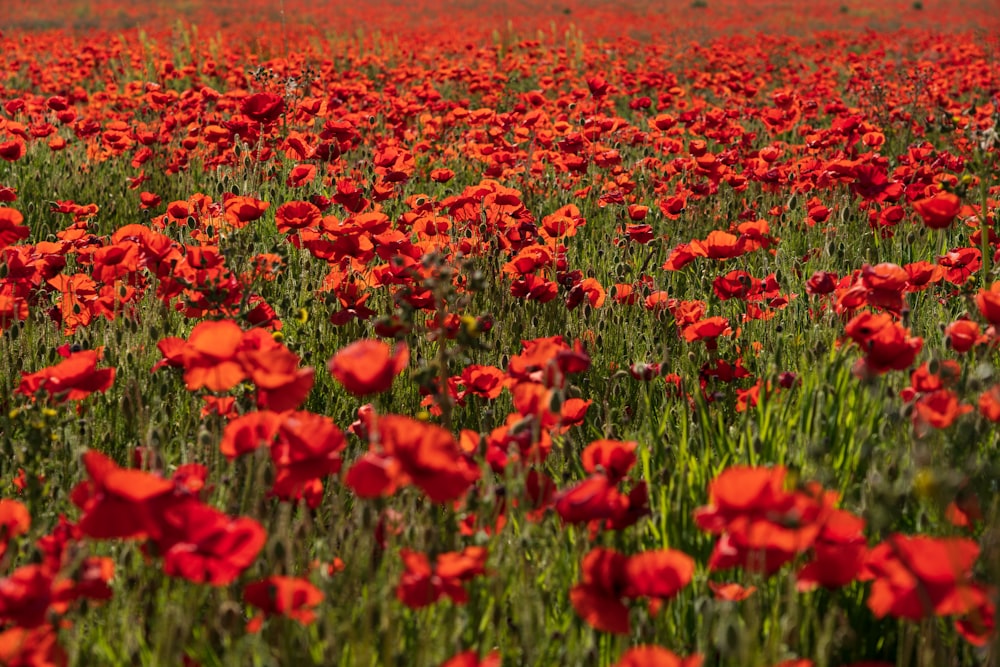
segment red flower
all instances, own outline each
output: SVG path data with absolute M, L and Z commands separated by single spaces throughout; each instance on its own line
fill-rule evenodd
M 443 428 L 398 415 L 388 415 L 378 419 L 376 428 L 379 440 L 372 443 L 372 449 L 354 464 L 348 472 L 346 482 L 360 497 L 374 497 L 391 494 L 398 488 L 411 483 L 419 487 L 434 502 L 446 502 L 461 497 L 480 476 L 480 469 L 468 460 L 452 434 Z
M 866 353 L 863 361 L 864 369 L 877 375 L 891 370 L 903 370 L 912 365 L 923 344 L 922 338 L 909 337 L 909 331 L 894 321 L 888 313 L 877 315 L 865 312 L 854 317 L 847 325 L 845 331 Z
M 866 565 L 874 580 L 868 599 L 868 607 L 879 618 L 889 615 L 899 618 L 918 620 L 931 615 L 944 616 L 969 614 L 983 607 L 988 600 L 985 590 L 972 581 L 972 568 L 979 555 L 979 547 L 974 541 L 962 538 L 934 538 L 922 535 L 910 536 L 895 534 L 872 550 Z
M 959 353 L 964 353 L 968 351 L 983 340 L 981 336 L 979 325 L 974 321 L 966 319 L 960 319 L 951 323 L 945 328 L 944 333 L 946 340 L 952 349 Z
M 701 667 L 703 660 L 700 655 L 693 655 L 686 658 L 681 658 L 665 648 L 649 645 L 651 646 L 639 646 L 626 650 L 614 667 Z
M 282 576 L 273 576 L 247 585 L 244 589 L 244 599 L 246 603 L 261 610 L 263 614 L 252 619 L 247 626 L 247 632 L 258 632 L 267 615 L 283 615 L 293 619 L 306 626 L 314 622 L 316 618 L 315 609 L 324 599 L 323 593 L 305 579 Z
M 995 326 L 1000 324 L 1000 280 L 992 284 L 988 290 L 984 289 L 980 290 L 975 298 L 976 304 L 983 317 L 991 324 Z
M 115 368 L 97 368 L 97 363 L 101 356 L 98 350 L 87 350 L 71 354 L 66 360 L 55 365 L 30 374 L 22 373 L 21 383 L 16 393 L 32 396 L 43 390 L 58 401 L 73 400 L 81 400 L 96 391 L 103 392 L 110 388 L 114 381 L 115 375 Z
M 468 547 L 460 552 L 450 552 L 437 555 L 436 566 L 432 569 L 425 554 L 404 549 L 400 552 L 406 569 L 396 590 L 397 598 L 411 608 L 418 609 L 434 603 L 443 597 L 449 597 L 455 604 L 464 605 L 468 597 L 463 584 L 475 577 L 486 574 L 485 566 L 488 555 L 487 549 L 480 547 Z
M 384 342 L 366 339 L 352 344 L 338 351 L 329 361 L 328 370 L 344 387 L 349 392 L 358 396 L 384 392 L 390 388 L 394 377 L 403 371 L 409 360 L 409 350 L 405 343 L 399 342 L 393 350 Z
M 915 424 L 921 428 L 928 426 L 939 429 L 947 428 L 952 425 L 957 417 L 973 410 L 972 406 L 959 403 L 957 395 L 949 389 L 940 389 L 921 397 L 914 405 L 913 419 Z
M 935 196 L 917 201 L 913 204 L 926 226 L 933 229 L 941 229 L 949 227 L 960 211 L 962 203 L 959 197 L 953 193 L 941 192 Z
M 64 667 L 68 661 L 65 651 L 59 646 L 55 629 L 48 625 L 30 629 L 26 629 L 22 627 L 14 627 L 0 633 L 0 663 L 14 667 Z
M 26 507 L 18 501 L 6 499 L 0 499 L 0 558 L 4 555 L 10 540 L 27 532 L 31 523 L 31 517 Z
M 259 523 L 247 517 L 232 519 L 220 511 L 196 501 L 180 502 L 163 513 L 164 536 L 156 541 L 164 557 L 163 567 L 166 574 L 194 582 L 222 586 L 231 583 L 254 561 L 267 539 L 266 533 Z
M 30 231 L 27 227 L 22 225 L 23 221 L 23 216 L 18 210 L 7 207 L 0 207 L 0 249 L 25 239 L 30 235 Z
M 71 493 L 71 500 L 85 512 L 78 525 L 83 534 L 96 539 L 129 538 L 144 536 L 159 529 L 157 518 L 164 502 L 168 501 L 174 489 L 174 484 L 155 475 L 138 470 L 120 468 L 109 458 L 93 449 L 83 454 L 83 462 L 90 480 L 79 483 Z
M 267 123 L 272 122 L 281 116 L 285 109 L 285 104 L 283 98 L 273 93 L 261 92 L 250 96 L 244 99 L 241 106 L 242 113 L 254 120 L 261 123 Z
M 577 614 L 589 624 L 599 630 L 619 634 L 627 634 L 630 630 L 629 613 L 623 599 L 628 598 L 649 597 L 658 600 L 673 597 L 690 582 L 695 566 L 693 559 L 681 552 L 667 549 L 640 553 L 631 557 L 603 548 L 594 548 L 585 556 L 582 566 L 582 581 L 570 590 L 570 600 Z
M 750 597 L 757 590 L 755 586 L 745 587 L 737 583 L 729 583 L 721 584 L 709 580 L 708 585 L 714 594 L 716 599 L 721 600 L 735 602 L 742 601 Z

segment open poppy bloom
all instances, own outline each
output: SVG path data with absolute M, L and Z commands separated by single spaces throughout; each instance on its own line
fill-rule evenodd
M 409 350 L 405 343 L 399 342 L 393 350 L 388 344 L 375 340 L 361 340 L 338 351 L 329 361 L 328 370 L 344 387 L 350 393 L 360 396 L 384 392 L 390 388 L 394 377 L 403 371 L 409 360 Z
M 873 580 L 871 591 L 868 598 L 868 606 L 878 618 L 888 615 L 917 621 L 928 616 L 965 616 L 989 608 L 991 604 L 985 588 L 972 580 L 972 569 L 979 555 L 979 547 L 974 541 L 963 538 L 935 538 L 921 535 L 911 536 L 895 534 L 871 550 L 866 566 Z
M 609 549 L 595 547 L 585 556 L 582 566 L 582 581 L 570 590 L 570 600 L 578 615 L 591 626 L 599 630 L 619 634 L 628 634 L 630 630 L 629 611 L 624 600 L 646 597 L 658 600 L 672 598 L 691 581 L 695 566 L 694 560 L 682 552 L 668 549 L 645 552 L 630 557 Z
M 428 558 L 425 554 L 402 548 L 401 555 L 406 569 L 396 590 L 397 598 L 409 607 L 415 609 L 427 606 L 444 597 L 448 597 L 456 604 L 460 605 L 466 603 L 468 597 L 463 584 L 476 577 L 486 574 L 485 566 L 488 555 L 487 549 L 480 547 L 468 547 L 460 552 L 450 552 L 437 555 L 435 567 L 431 568 Z
M 961 209 L 961 199 L 953 193 L 942 192 L 934 196 L 916 201 L 913 205 L 926 226 L 932 229 L 941 229 L 949 227 Z
M 633 647 L 625 651 L 614 667 L 701 667 L 703 660 L 700 655 L 693 655 L 683 659 L 664 647 L 650 645 Z
M 110 388 L 114 381 L 115 375 L 115 368 L 96 368 L 101 355 L 98 350 L 85 350 L 71 354 L 69 358 L 55 365 L 33 373 L 22 373 L 22 379 L 16 393 L 31 396 L 42 390 L 59 401 L 72 400 L 80 400 L 95 392 L 103 392 Z
M 417 486 L 434 502 L 446 502 L 461 497 L 480 476 L 480 470 L 467 457 L 452 434 L 441 427 L 398 415 L 387 415 L 374 422 L 379 439 L 373 442 L 370 450 L 353 464 L 346 477 L 346 483 L 361 497 L 375 497 L 393 494 L 397 489 L 412 483 Z
M 266 617 L 270 615 L 279 615 L 291 618 L 303 625 L 309 625 L 316 620 L 315 608 L 323 601 L 325 596 L 321 591 L 305 579 L 285 576 L 272 576 L 245 586 L 243 596 L 246 603 L 261 610 L 262 614 L 256 616 L 247 623 L 247 631 L 251 633 L 259 631 Z

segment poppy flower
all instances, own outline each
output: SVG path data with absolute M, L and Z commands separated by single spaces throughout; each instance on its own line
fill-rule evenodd
M 951 348 L 961 354 L 966 353 L 976 345 L 983 341 L 978 323 L 967 319 L 959 319 L 947 325 L 944 331 L 945 338 Z
M 0 249 L 18 242 L 27 238 L 30 234 L 29 228 L 23 225 L 23 216 L 17 209 L 6 207 L 0 207 Z
M 271 576 L 262 580 L 246 585 L 243 594 L 244 602 L 261 610 L 262 614 L 255 616 L 247 625 L 247 631 L 253 633 L 259 631 L 267 615 L 282 615 L 293 619 L 303 625 L 311 625 L 316 619 L 315 609 L 323 600 L 325 596 L 321 591 L 305 579 L 285 576 Z
M 709 580 L 708 585 L 717 600 L 736 602 L 742 601 L 750 597 L 757 590 L 755 586 L 745 587 L 737 583 L 720 583 Z
M 0 663 L 13 666 L 18 665 L 37 667 L 63 667 L 68 664 L 68 656 L 58 643 L 57 633 L 55 629 L 47 624 L 35 628 L 13 627 L 0 633 Z
M 98 350 L 85 350 L 71 354 L 69 358 L 55 365 L 33 373 L 22 373 L 22 380 L 16 392 L 31 397 L 41 390 L 58 400 L 80 400 L 95 392 L 105 392 L 113 384 L 115 376 L 115 368 L 97 368 L 97 363 L 101 356 Z
M 953 193 L 942 192 L 934 196 L 916 201 L 913 205 L 927 227 L 934 229 L 943 229 L 949 227 L 961 209 L 961 199 Z
M 0 558 L 4 555 L 10 540 L 27 532 L 31 523 L 31 517 L 26 507 L 18 501 L 7 499 L 0 499 Z
M 418 609 L 434 603 L 443 597 L 448 597 L 457 605 L 465 604 L 468 598 L 464 583 L 486 573 L 485 565 L 488 555 L 487 549 L 480 547 L 466 547 L 463 551 L 442 553 L 437 556 L 435 566 L 431 568 L 429 560 L 425 554 L 402 548 L 401 553 L 405 569 L 395 593 L 397 598 L 410 608 Z
M 991 324 L 995 326 L 1000 325 L 1000 281 L 994 283 L 987 289 L 981 289 L 975 297 L 975 301 L 981 315 Z
M 495 650 L 490 653 L 480 661 L 478 651 L 470 650 L 457 654 L 440 665 L 440 667 L 501 667 L 502 661 L 499 652 Z
M 700 655 L 693 655 L 686 658 L 681 658 L 667 649 L 659 646 L 646 645 L 634 647 L 625 651 L 614 667 L 701 667 L 703 660 Z
M 119 468 L 111 459 L 93 449 L 83 454 L 83 461 L 89 479 L 80 483 L 70 493 L 71 501 L 85 513 L 78 524 L 82 533 L 96 539 L 135 538 L 159 533 L 158 517 L 165 503 L 169 501 L 174 489 L 174 484 L 155 475 L 139 470 Z
M 338 351 L 328 362 L 328 370 L 344 387 L 347 391 L 357 396 L 363 396 L 387 391 L 391 387 L 394 377 L 403 371 L 409 360 L 409 351 L 405 342 L 400 342 L 393 348 L 381 341 L 367 339 L 356 342 Z
M 242 101 L 241 108 L 241 112 L 255 121 L 262 123 L 268 123 L 277 120 L 285 110 L 285 104 L 282 97 L 273 93 L 263 92 L 259 92 L 246 98 Z
M 918 427 L 928 426 L 939 429 L 949 428 L 959 416 L 973 410 L 972 406 L 959 403 L 957 395 L 949 389 L 941 389 L 922 396 L 914 405 L 913 420 Z
M 629 611 L 623 600 L 646 597 L 656 600 L 675 597 L 690 582 L 695 566 L 693 559 L 682 552 L 666 549 L 641 553 L 630 557 L 609 549 L 597 547 L 591 550 L 584 558 L 582 565 L 582 581 L 570 590 L 570 601 L 579 617 L 596 629 L 617 634 L 627 634 L 630 630 Z
M 156 542 L 163 555 L 163 569 L 166 574 L 197 583 L 207 583 L 214 586 L 228 585 L 253 563 L 266 541 L 267 535 L 258 522 L 246 517 L 232 519 L 216 509 L 193 500 L 179 503 L 163 512 L 161 522 L 164 533 Z
M 910 536 L 894 534 L 872 550 L 865 565 L 874 581 L 866 604 L 877 618 L 888 616 L 917 620 L 933 615 L 941 616 L 964 615 L 979 609 L 987 600 L 985 589 L 972 581 L 972 569 L 979 555 L 979 547 L 974 541 L 963 538 L 935 538 L 922 535 Z

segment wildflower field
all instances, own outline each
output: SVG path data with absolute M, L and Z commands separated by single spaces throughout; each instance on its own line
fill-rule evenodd
M 0 665 L 225 665 L 923 667 L 1000 664 L 996 622 L 1000 576 L 1000 14 L 993 0 L 685 0 L 421 1 L 411 2 L 4 0 L 0 26 Z

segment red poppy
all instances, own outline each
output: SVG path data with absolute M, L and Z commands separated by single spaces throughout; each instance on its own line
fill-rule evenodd
M 78 484 L 71 492 L 71 501 L 85 512 L 79 523 L 80 530 L 86 535 L 95 539 L 132 538 L 159 533 L 158 518 L 161 510 L 174 491 L 174 484 L 153 474 L 138 470 L 120 468 L 109 458 L 93 449 L 82 455 L 89 479 Z
M 582 566 L 582 581 L 570 590 L 570 600 L 577 614 L 589 624 L 599 630 L 619 634 L 626 634 L 630 631 L 629 611 L 623 600 L 628 598 L 649 597 L 657 600 L 673 597 L 690 582 L 695 566 L 693 559 L 680 551 L 662 550 L 641 553 L 631 557 L 603 548 L 594 548 L 585 556 Z
M 309 625 L 315 621 L 316 615 L 314 610 L 323 600 L 325 596 L 322 592 L 305 579 L 283 576 L 272 576 L 245 586 L 243 596 L 246 603 L 261 610 L 262 614 L 255 617 L 247 624 L 247 631 L 252 633 L 259 631 L 267 615 L 282 615 L 293 619 L 303 625 Z
M 31 517 L 26 507 L 18 501 L 6 499 L 0 499 L 0 558 L 4 555 L 10 540 L 27 532 L 31 523 Z
M 23 627 L 13 627 L 0 633 L 0 663 L 14 667 L 65 667 L 68 663 L 67 655 L 58 643 L 57 632 L 52 626 L 44 625 L 31 629 L 27 629 Z
M 965 353 L 984 340 L 980 333 L 980 327 L 976 322 L 966 319 L 959 319 L 947 325 L 944 331 L 945 338 L 951 348 L 959 353 Z
M 957 195 L 947 192 L 942 192 L 932 197 L 915 201 L 913 205 L 927 227 L 934 229 L 941 229 L 949 227 L 961 209 L 961 200 Z
M 665 648 L 657 646 L 638 646 L 626 650 L 614 667 L 701 667 L 704 659 L 699 655 L 693 655 L 683 659 Z
M 892 370 L 903 370 L 912 365 L 923 344 L 923 339 L 909 336 L 909 331 L 894 321 L 888 313 L 877 315 L 865 312 L 856 316 L 847 324 L 845 331 L 865 352 L 862 368 L 869 373 L 880 374 Z
M 487 549 L 480 547 L 466 547 L 463 551 L 443 553 L 437 556 L 435 567 L 431 568 L 428 558 L 425 554 L 405 549 L 401 549 L 401 556 L 406 569 L 396 590 L 396 597 L 410 608 L 418 609 L 434 603 L 443 597 L 449 597 L 455 604 L 462 605 L 469 598 L 463 584 L 478 576 L 486 574 L 485 566 L 488 555 Z
M 394 377 L 402 372 L 409 360 L 409 351 L 405 342 L 400 342 L 393 348 L 381 341 L 367 339 L 358 341 L 338 351 L 329 361 L 328 370 L 344 387 L 350 393 L 360 396 L 384 392 L 390 388 Z
M 980 397 L 978 402 L 978 406 L 980 414 L 991 422 L 1000 423 L 1000 385 L 994 385 L 984 392 Z
M 104 392 L 111 387 L 115 378 L 115 368 L 97 368 L 97 363 L 101 356 L 98 350 L 85 350 L 71 354 L 69 358 L 55 365 L 33 373 L 22 373 L 22 379 L 16 393 L 33 396 L 42 390 L 57 400 L 80 400 L 95 392 Z
M 319 225 L 322 219 L 322 215 L 319 209 L 312 203 L 305 201 L 290 201 L 279 206 L 275 213 L 275 217 L 277 229 L 283 233 Z
M 922 535 L 908 536 L 896 534 L 872 549 L 866 565 L 873 579 L 872 587 L 867 602 L 870 609 L 879 618 L 887 615 L 914 620 L 919 620 L 931 615 L 944 616 L 968 614 L 981 608 L 988 601 L 985 589 L 972 581 L 972 569 L 979 554 L 979 547 L 974 541 L 963 538 L 934 538 Z
M 0 207 L 0 249 L 18 242 L 27 238 L 30 234 L 29 228 L 23 225 L 23 215 L 16 209 L 5 207 Z
M 259 92 L 246 98 L 242 101 L 241 108 L 242 113 L 254 120 L 261 123 L 268 123 L 277 120 L 285 110 L 285 104 L 282 97 L 273 93 L 263 92 Z
M 232 519 L 220 511 L 196 501 L 179 502 L 164 512 L 161 521 L 164 533 L 156 542 L 163 555 L 163 569 L 166 574 L 198 583 L 206 583 L 216 586 L 228 585 L 253 563 L 267 539 L 266 533 L 259 523 L 247 517 Z
M 716 599 L 721 600 L 735 602 L 742 601 L 748 598 L 757 590 L 755 586 L 745 587 L 737 583 L 719 583 L 709 580 L 708 585 L 714 594 Z
M 471 650 L 457 654 L 440 665 L 440 667 L 501 667 L 502 663 L 501 657 L 498 651 L 494 650 L 480 661 L 478 652 Z
M 251 197 L 241 196 L 232 196 L 225 200 L 224 207 L 226 220 L 232 226 L 238 228 L 245 226 L 250 222 L 254 221 L 262 217 L 264 213 L 271 204 Z
M 989 289 L 981 289 L 977 294 L 975 298 L 976 304 L 982 316 L 991 324 L 995 326 L 1000 325 L 1000 281 L 992 283 Z
M 972 406 L 959 403 L 957 395 L 949 389 L 941 389 L 921 396 L 914 405 L 913 421 L 920 428 L 927 426 L 939 429 L 949 428 L 959 416 L 973 410 Z

